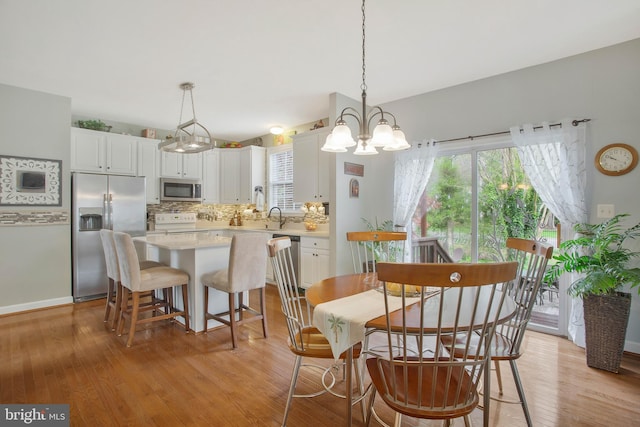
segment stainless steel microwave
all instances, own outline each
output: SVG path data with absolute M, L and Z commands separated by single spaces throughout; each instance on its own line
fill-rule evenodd
M 202 188 L 201 181 L 197 180 L 172 178 L 161 178 L 160 183 L 160 201 L 177 201 L 202 202 L 201 186 Z

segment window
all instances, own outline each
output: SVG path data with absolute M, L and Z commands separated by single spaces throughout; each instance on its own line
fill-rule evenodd
M 294 211 L 295 207 L 293 199 L 293 148 L 292 144 L 282 145 L 268 148 L 268 204 L 269 208 L 278 207 L 283 211 Z
M 457 260 L 465 262 L 493 262 L 503 260 L 506 253 L 505 248 L 506 237 L 517 237 L 555 242 L 555 227 L 548 211 L 531 185 L 520 165 L 519 158 L 509 137 L 488 139 L 484 142 L 474 141 L 473 145 L 460 146 L 446 145 L 441 148 L 431 177 L 414 215 L 412 231 L 414 237 L 437 237 L 441 245 Z
M 510 137 L 506 136 L 483 139 L 479 141 L 442 144 L 429 181 L 414 214 L 411 231 L 414 244 L 427 245 L 435 238 L 440 246 L 457 262 L 493 262 L 506 260 L 506 238 L 511 237 L 534 239 L 557 245 L 557 234 L 556 221 L 529 182 Z M 560 301 L 556 285 L 543 283 L 531 321 L 538 330 L 562 334 L 566 332 L 560 324 L 561 309 L 565 306 Z

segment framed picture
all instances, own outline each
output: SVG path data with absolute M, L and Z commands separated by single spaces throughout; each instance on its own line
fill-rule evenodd
M 359 198 L 359 182 L 356 178 L 352 178 L 349 183 L 349 197 L 352 198 Z
M 0 206 L 62 206 L 61 187 L 61 160 L 54 160 L 0 155 Z
M 344 173 L 348 175 L 352 175 L 359 176 L 361 177 L 364 176 L 364 165 L 346 162 L 344 162 Z

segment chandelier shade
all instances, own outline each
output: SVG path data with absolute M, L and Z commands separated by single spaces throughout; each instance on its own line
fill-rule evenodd
M 376 148 L 381 148 L 385 151 L 396 151 L 410 148 L 405 135 L 397 124 L 395 116 L 379 107 L 373 107 L 367 114 L 366 93 L 367 88 L 365 76 L 365 0 L 362 0 L 362 78 L 361 91 L 362 104 L 361 112 L 351 107 L 344 108 L 335 123 L 335 127 L 328 136 L 321 150 L 328 152 L 346 152 L 349 147 L 355 146 L 354 155 L 373 155 L 378 154 Z M 345 117 L 352 117 L 358 122 L 359 130 L 356 143 L 346 122 Z M 372 133 L 369 128 L 374 119 L 378 119 Z M 384 116 L 392 117 L 393 121 L 392 127 Z
M 166 140 L 159 143 L 158 148 L 163 151 L 188 154 L 201 152 L 209 150 L 216 146 L 208 130 L 196 120 L 194 103 L 192 91 L 195 84 L 191 83 L 183 83 L 179 86 L 183 91 L 182 103 L 179 123 L 173 136 L 167 137 Z M 192 114 L 193 118 L 186 122 L 182 123 L 182 117 L 184 108 L 185 98 L 188 90 L 191 100 Z

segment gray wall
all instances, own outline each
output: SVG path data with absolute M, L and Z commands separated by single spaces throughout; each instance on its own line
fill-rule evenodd
M 0 226 L 0 293 L 2 297 L 0 312 L 11 306 L 26 309 L 71 302 L 71 267 L 70 224 L 58 225 Z M 0 84 L 0 154 L 27 157 L 62 160 L 62 206 L 53 208 L 39 207 L 0 207 L 0 212 L 23 210 L 41 211 L 62 210 L 70 211 L 70 191 L 69 172 L 71 99 Z
M 549 63 L 389 103 L 383 106 L 396 115 L 410 143 L 428 138 L 443 139 L 506 130 L 516 124 L 559 120 L 566 117 L 590 118 L 587 153 L 590 165 L 596 150 L 609 143 L 624 142 L 640 149 L 640 39 Z M 70 297 L 71 281 L 70 226 L 0 227 L 0 272 L 3 301 L 1 307 Z M 63 160 L 63 208 L 69 209 L 69 128 L 71 121 L 70 99 L 7 86 L 0 85 L 0 153 Z M 349 153 L 335 156 L 331 213 L 332 250 L 335 256 L 331 268 L 338 273 L 348 271 L 350 259 L 343 234 L 349 229 L 365 229 L 361 217 L 371 220 L 391 218 L 393 170 L 391 156 L 387 153 L 367 158 L 354 156 Z M 635 195 L 640 175 L 640 167 L 623 177 L 606 177 L 591 168 L 588 173 L 590 221 L 596 222 L 596 204 L 614 204 L 617 213 L 632 213 L 632 221 L 640 222 L 640 201 Z M 344 161 L 365 164 L 365 175 L 361 180 L 359 203 L 348 197 L 347 187 L 350 176 L 342 174 Z M 629 350 L 640 353 L 640 299 L 635 292 L 626 343 Z M 329 118 L 331 127 L 337 115 L 347 104 L 359 108 L 359 102 L 334 93 L 330 100 Z
M 640 200 L 637 188 L 640 181 L 640 166 L 627 175 L 612 178 L 601 174 L 592 166 L 595 153 L 608 143 L 623 142 L 633 146 L 640 151 L 640 38 L 629 42 L 541 65 L 385 104 L 384 108 L 395 114 L 409 141 L 420 141 L 426 138 L 447 139 L 508 130 L 511 126 L 524 123 L 538 124 L 543 121 L 555 122 L 567 117 L 592 119 L 588 126 L 587 143 L 587 197 L 590 208 L 590 223 L 602 222 L 596 215 L 596 204 L 614 204 L 616 213 L 631 213 L 630 225 L 640 222 Z M 626 350 L 640 353 L 640 298 L 634 289 Z M 640 241 L 633 244 L 640 249 Z

